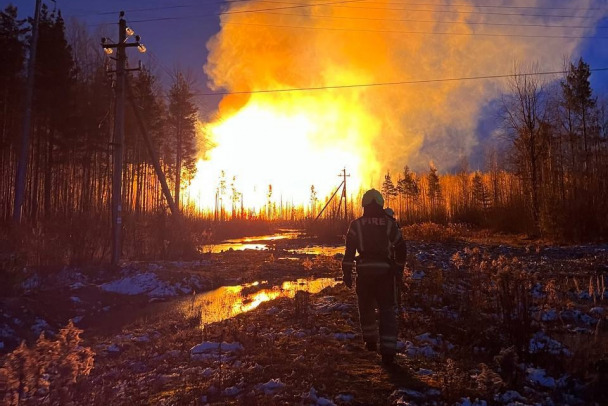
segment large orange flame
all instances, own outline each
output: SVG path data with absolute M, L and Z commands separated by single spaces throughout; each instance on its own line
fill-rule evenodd
M 248 2 L 230 2 L 221 18 L 221 31 L 208 42 L 209 55 L 205 68 L 211 89 L 255 93 L 226 96 L 220 105 L 217 120 L 205 125 L 205 132 L 215 145 L 200 162 L 190 192 L 201 207 L 212 207 L 223 170 L 227 190 L 224 202 L 228 201 L 233 178 L 246 206 L 259 208 L 268 201 L 268 184 L 274 188 L 270 200 L 308 204 L 311 185 L 315 185 L 320 197 L 330 193 L 339 183 L 338 173 L 345 166 L 350 173 L 353 187 L 379 186 L 382 170 L 400 170 L 406 164 L 418 167 L 434 159 L 443 170 L 471 152 L 477 141 L 475 133 L 481 108 L 501 93 L 503 84 L 495 81 L 450 81 L 410 85 L 391 85 L 268 93 L 260 92 L 270 89 L 309 88 L 512 73 L 514 62 L 537 63 L 540 70 L 553 70 L 562 66 L 564 56 L 570 56 L 605 13 L 598 12 L 582 20 L 579 16 L 589 16 L 588 9 L 602 4 L 596 0 L 581 1 L 570 10 L 552 10 L 551 0 L 526 1 L 522 8 L 491 8 L 480 0 L 459 0 L 457 4 L 443 3 L 414 4 L 392 0 L 364 0 L 342 1 L 302 0 L 298 3 L 253 0 Z

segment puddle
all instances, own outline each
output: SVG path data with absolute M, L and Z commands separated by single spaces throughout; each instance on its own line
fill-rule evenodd
M 134 323 L 139 323 L 145 325 L 162 318 L 164 314 L 176 312 L 188 316 L 201 316 L 201 326 L 230 318 L 242 313 L 255 309 L 262 303 L 284 297 L 293 298 L 297 291 L 305 291 L 316 294 L 325 288 L 334 286 L 340 282 L 332 278 L 317 278 L 283 282 L 280 286 L 267 286 L 269 281 L 260 281 L 234 286 L 223 286 L 214 290 L 201 293 L 188 297 L 177 298 L 166 302 L 149 303 L 127 308 L 115 309 L 109 312 L 89 318 L 85 317 L 83 325 L 88 334 L 114 334 L 120 332 L 124 326 Z
M 325 288 L 334 286 L 339 283 L 333 278 L 319 278 L 310 280 L 300 279 L 293 281 L 283 282 L 281 286 L 274 286 L 253 291 L 251 287 L 260 286 L 256 283 L 236 286 L 224 286 L 214 290 L 196 295 L 192 298 L 181 301 L 177 310 L 185 314 L 200 314 L 201 320 L 201 326 L 231 318 L 239 314 L 250 311 L 256 308 L 262 303 L 274 300 L 278 298 L 293 298 L 297 291 L 306 291 L 314 294 L 319 292 Z
M 199 250 L 204 253 L 219 253 L 231 250 L 239 251 L 246 250 L 264 250 L 268 249 L 268 242 L 272 242 L 280 240 L 293 239 L 297 239 L 302 233 L 298 230 L 281 230 L 280 232 L 269 235 L 253 236 L 226 240 L 217 244 L 209 244 L 201 246 Z
M 337 254 L 344 254 L 344 250 L 345 250 L 344 246 L 311 246 L 302 248 L 295 249 L 291 249 L 287 251 L 292 254 L 309 255 L 316 255 L 333 256 Z

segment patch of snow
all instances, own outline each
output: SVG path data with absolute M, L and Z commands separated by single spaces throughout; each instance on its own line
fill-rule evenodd
M 323 397 L 319 397 L 318 396 L 316 405 L 321 406 L 336 406 L 334 402 L 329 399 Z
M 275 393 L 279 390 L 285 387 L 285 384 L 281 382 L 279 378 L 275 379 L 272 379 L 267 382 L 263 384 L 257 384 L 254 388 L 258 391 L 262 391 L 267 395 L 271 395 Z
M 226 352 L 230 352 L 243 350 L 242 344 L 238 342 L 226 343 L 228 342 L 209 342 L 209 341 L 193 346 L 190 351 L 194 354 L 197 353 L 201 353 L 213 351 L 218 351 L 220 350 Z
M 439 334 L 434 337 L 433 338 L 432 334 L 428 332 L 415 337 L 420 342 L 429 344 L 436 348 L 445 348 L 448 350 L 452 350 L 454 347 L 454 345 L 448 342 L 443 340 L 442 334 Z
M 85 285 L 81 282 L 75 282 L 69 286 L 71 290 L 75 290 L 83 288 Z
M 41 332 L 48 330 L 50 330 L 50 326 L 45 320 L 40 318 L 36 318 L 34 323 L 31 328 L 31 329 L 36 336 L 40 335 Z
M 38 274 L 34 274 L 21 283 L 21 287 L 26 291 L 28 291 L 36 289 L 40 287 L 42 282 L 42 281 Z
M 471 401 L 469 397 L 465 397 L 467 398 L 461 398 L 461 399 L 460 403 L 456 403 L 453 405 L 466 406 L 487 406 L 487 402 L 484 400 L 475 399 L 474 401 Z
M 0 341 L 0 349 L 4 349 L 4 342 Z
M 357 336 L 353 333 L 335 333 L 334 336 L 336 339 L 341 341 L 354 339 Z
M 119 346 L 116 344 L 114 343 L 112 344 L 106 348 L 106 351 L 110 353 L 119 353 L 121 350 Z
M 146 333 L 145 335 L 134 337 L 133 336 L 132 341 L 139 342 L 150 342 L 150 339 L 148 335 Z
M 115 293 L 130 295 L 146 294 L 151 297 L 170 297 L 179 295 L 178 291 L 181 286 L 180 284 L 173 286 L 166 282 L 158 279 L 156 274 L 147 272 L 149 273 L 138 274 L 121 278 L 101 285 L 100 288 L 105 291 Z
M 533 287 L 531 291 L 532 295 L 534 299 L 541 299 L 545 297 L 546 295 L 543 290 L 543 287 L 541 283 L 536 283 Z
M 555 355 L 562 355 L 571 356 L 572 354 L 563 344 L 558 341 L 551 338 L 541 331 L 538 331 L 534 336 L 529 343 L 529 349 L 530 353 L 534 353 L 545 352 Z
M 558 316 L 559 318 L 557 311 L 554 309 L 548 309 L 550 310 L 543 311 L 541 314 L 541 320 L 544 321 L 554 321 L 558 320 Z
M 229 397 L 233 397 L 237 395 L 241 392 L 241 389 L 236 386 L 232 386 L 225 389 L 223 392 L 224 395 Z
M 539 368 L 533 368 L 531 367 L 526 369 L 527 379 L 531 382 L 543 387 L 552 389 L 556 387 L 555 379 L 551 377 L 546 375 L 546 370 Z
M 424 345 L 419 347 L 414 345 L 411 341 L 405 341 L 405 347 L 404 351 L 408 356 L 412 357 L 419 356 L 423 356 L 429 358 L 435 357 L 439 354 L 429 345 Z
M 581 327 L 578 327 L 574 328 L 569 330 L 569 331 L 576 334 L 591 334 L 592 332 L 590 329 Z
M 603 307 L 594 307 L 590 309 L 589 313 L 596 315 L 603 315 L 605 310 Z
M 208 398 L 207 397 L 206 395 L 203 395 L 200 400 L 201 400 L 202 403 L 206 403 Z
M 335 400 L 344 403 L 350 403 L 354 400 L 354 396 L 350 394 L 340 394 L 335 397 Z
M 421 392 L 410 389 L 401 389 L 400 392 L 401 393 L 406 395 L 411 398 L 417 399 L 421 399 L 424 398 L 424 394 L 421 393 Z
M 440 396 L 442 392 L 440 390 L 433 388 L 426 391 L 426 395 L 430 397 L 436 397 Z
M 416 280 L 422 280 L 425 276 L 426 275 L 424 271 L 420 270 L 417 270 L 412 273 L 411 279 Z
M 312 386 L 308 393 L 304 393 L 301 395 L 302 399 L 306 399 L 311 401 L 316 402 L 318 398 L 316 389 L 313 387 Z
M 203 342 L 203 343 L 196 345 L 190 349 L 191 359 L 196 359 L 198 360 L 210 358 L 215 358 L 220 356 L 220 353 L 224 355 L 229 355 L 227 354 L 243 350 L 243 346 L 238 342 L 229 343 L 225 342 Z
M 15 330 L 8 325 L 8 324 L 5 323 L 0 326 L 0 337 L 7 338 L 14 337 L 16 334 Z
M 202 375 L 205 377 L 209 377 L 214 374 L 214 370 L 212 368 L 208 367 L 202 371 Z
M 71 299 L 70 300 L 74 303 L 82 303 L 82 301 L 79 297 L 73 296 L 69 298 Z
M 494 400 L 498 402 L 509 404 L 510 404 L 516 401 L 520 401 L 523 402 L 527 400 L 526 398 L 525 398 L 518 392 L 514 390 L 509 390 L 504 393 L 495 395 Z
M 419 375 L 424 376 L 433 375 L 434 373 L 434 371 L 428 369 L 420 368 L 416 373 Z
M 76 316 L 71 319 L 74 324 L 77 324 L 81 322 L 84 317 L 85 316 L 79 315 L 81 316 Z
M 579 320 L 583 323 L 589 325 L 593 325 L 597 323 L 597 319 L 594 318 L 586 314 L 580 314 L 579 316 Z

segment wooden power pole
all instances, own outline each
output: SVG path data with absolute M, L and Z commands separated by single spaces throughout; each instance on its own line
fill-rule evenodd
M 139 70 L 139 68 L 131 69 L 126 69 L 126 47 L 137 47 L 141 52 L 145 52 L 145 48 L 139 41 L 139 36 L 135 37 L 136 43 L 127 43 L 127 36 L 133 35 L 133 31 L 127 28 L 126 21 L 124 18 L 124 11 L 120 11 L 118 43 L 108 43 L 108 38 L 102 38 L 101 44 L 108 56 L 112 53 L 112 49 L 116 49 L 116 71 L 112 71 L 116 73 L 115 98 L 115 113 L 114 130 L 112 146 L 113 154 L 112 193 L 112 250 L 111 263 L 115 266 L 120 262 L 122 241 L 121 237 L 122 229 L 122 181 L 124 150 L 124 138 L 125 96 L 126 72 L 132 70 Z
M 350 175 L 346 173 L 346 168 L 344 168 L 339 176 L 343 178 L 343 185 L 341 199 L 341 203 L 343 198 L 344 202 L 344 220 L 346 221 L 348 220 L 347 201 L 346 184 L 347 186 L 346 178 L 351 176 Z

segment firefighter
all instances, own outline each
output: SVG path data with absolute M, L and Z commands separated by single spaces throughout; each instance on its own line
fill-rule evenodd
M 376 351 L 380 338 L 379 349 L 383 363 L 390 366 L 394 363 L 397 339 L 396 276 L 403 273 L 406 256 L 406 246 L 398 225 L 383 209 L 384 199 L 379 191 L 372 189 L 364 194 L 362 200 L 363 216 L 351 222 L 346 238 L 346 249 L 342 264 L 343 280 L 347 287 L 352 288 L 352 270 L 356 262 L 356 289 L 362 334 L 367 350 Z M 375 317 L 376 306 L 379 311 L 379 329 Z M 355 253 L 360 254 L 356 259 Z

